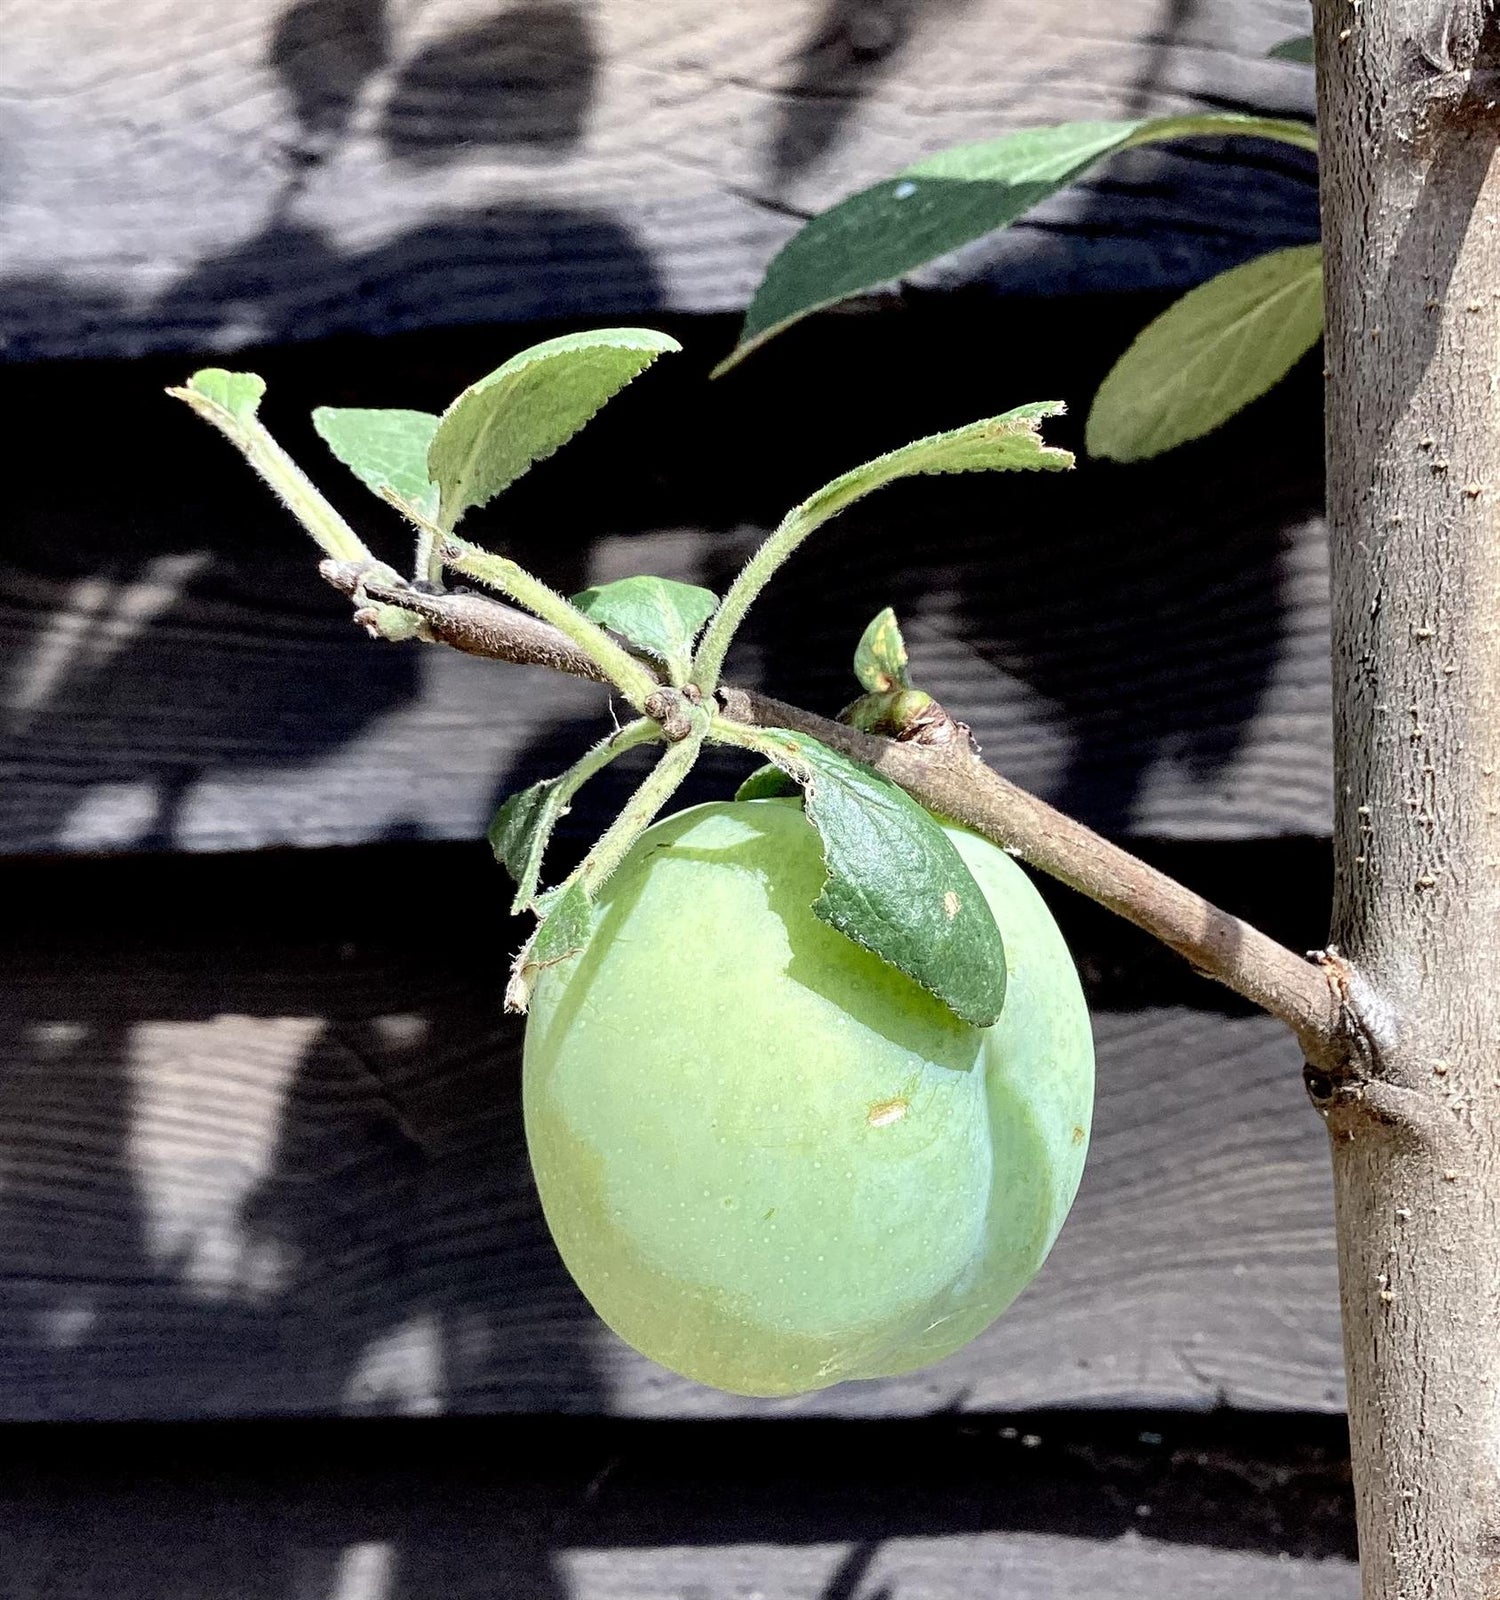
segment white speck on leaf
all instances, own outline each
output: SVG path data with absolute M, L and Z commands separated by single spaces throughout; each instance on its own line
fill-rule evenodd
M 893 197 L 898 200 L 903 200 L 908 198 L 916 192 L 916 184 L 909 181 L 903 181 L 897 185 L 893 192 Z

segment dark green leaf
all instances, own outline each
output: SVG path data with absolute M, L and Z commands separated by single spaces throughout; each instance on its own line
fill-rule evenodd
M 692 642 L 718 604 L 716 595 L 705 588 L 652 576 L 639 576 L 592 588 L 573 597 L 573 605 L 588 617 L 681 672 L 689 664 Z
M 810 221 L 774 258 L 751 302 L 737 347 L 715 372 L 722 373 L 764 341 L 809 313 L 884 284 L 1009 224 L 1116 151 L 1149 143 L 1199 136 L 1262 137 L 1315 149 L 1314 130 L 1302 123 L 1226 113 L 1117 122 L 1081 122 L 1023 131 L 936 154 L 890 179 L 854 195 Z
M 1314 64 L 1314 42 L 1311 36 L 1300 36 L 1288 39 L 1273 47 L 1268 53 L 1269 58 L 1280 59 L 1310 65 Z
M 1209 432 L 1273 386 L 1317 341 L 1324 327 L 1320 245 L 1309 245 L 1274 251 L 1212 278 L 1182 297 L 1144 329 L 1105 379 L 1094 400 L 1086 433 L 1088 450 L 1095 455 L 1127 462 L 1155 455 Z
M 575 956 L 586 946 L 593 930 L 594 907 L 581 884 L 575 881 L 559 891 L 552 891 L 542 899 L 547 913 L 514 962 L 504 1004 L 508 1010 L 522 1012 L 527 1009 L 537 979 L 543 969 Z
M 961 1019 L 983 1027 L 999 1018 L 1005 994 L 1006 964 L 1001 936 L 988 905 L 961 856 L 935 819 L 900 788 L 806 735 L 765 729 L 764 753 L 803 787 L 807 814 L 821 836 L 828 879 L 813 909 L 819 917 L 906 974 L 947 1004 Z
M 429 475 L 440 487 L 441 524 L 450 530 L 467 510 L 485 503 L 538 462 L 553 453 L 591 419 L 608 400 L 663 353 L 681 349 L 671 337 L 643 329 L 611 329 L 563 336 L 528 348 L 464 391 L 442 415 L 428 454 Z
M 778 767 L 773 764 L 757 768 L 739 786 L 733 798 L 738 801 L 783 797 L 797 792 L 797 785 Z
M 877 614 L 865 630 L 857 646 L 854 661 L 855 674 L 863 687 L 870 693 L 882 693 L 910 687 L 907 671 L 908 654 L 894 611 L 889 606 Z
M 487 836 L 495 856 L 517 883 L 518 889 L 512 908 L 513 914 L 528 909 L 534 900 L 543 855 L 564 803 L 563 784 L 556 778 L 542 781 L 507 798 L 491 822 Z
M 423 521 L 432 522 L 438 514 L 438 488 L 428 477 L 427 454 L 440 419 L 430 413 L 404 410 L 318 407 L 313 413 L 313 425 L 335 456 L 377 495 L 392 498 Z

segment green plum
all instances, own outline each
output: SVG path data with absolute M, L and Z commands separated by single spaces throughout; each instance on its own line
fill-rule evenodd
M 987 1030 L 963 1022 L 917 984 L 818 919 L 810 908 L 826 877 L 819 839 L 797 801 L 769 799 L 695 806 L 658 823 L 645 833 L 600 894 L 597 928 L 582 954 L 541 973 L 527 1023 L 523 1095 L 528 1146 L 547 1220 L 566 1265 L 603 1320 L 640 1351 L 672 1370 L 736 1394 L 774 1396 L 913 1370 L 951 1354 L 988 1326 L 1039 1270 L 1074 1199 L 1086 1151 L 1093 1096 L 1092 1032 L 1076 971 L 1054 921 L 1024 871 L 992 844 L 955 826 L 946 828 L 992 908 L 1005 944 L 1009 975 L 1003 1016 Z

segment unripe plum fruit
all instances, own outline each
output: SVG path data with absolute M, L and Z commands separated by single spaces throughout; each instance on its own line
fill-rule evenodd
M 566 1265 L 601 1317 L 629 1343 L 664 1366 L 725 1391 L 769 1397 L 916 1369 L 952 1353 L 986 1328 L 1039 1270 L 1073 1201 L 1085 1157 L 1093 1096 L 1093 1040 L 1078 977 L 1056 924 L 1026 874 L 993 844 L 954 826 L 946 830 L 991 906 L 1007 951 L 1008 983 L 1002 1017 L 986 1030 L 965 1023 L 909 978 L 817 918 L 810 908 L 826 877 L 819 838 L 796 800 L 761 800 L 697 805 L 650 827 L 600 893 L 596 931 L 580 956 L 543 971 L 531 1002 L 524 1061 L 524 1110 L 530 1154 L 547 1220 Z

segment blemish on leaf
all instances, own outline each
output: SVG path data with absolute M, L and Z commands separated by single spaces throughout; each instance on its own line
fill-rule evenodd
M 867 1114 L 867 1124 L 872 1127 L 884 1127 L 899 1121 L 907 1115 L 909 1108 L 909 1101 L 903 1097 L 896 1097 L 888 1100 L 874 1103 L 869 1108 Z
M 945 915 L 950 922 L 957 916 L 961 908 L 961 900 L 956 891 L 950 889 L 944 893 L 943 905 Z
M 1075 1144 L 1081 1143 L 1085 1136 L 1085 1131 L 1082 1126 L 1075 1125 L 1072 1130 L 1072 1142 Z

